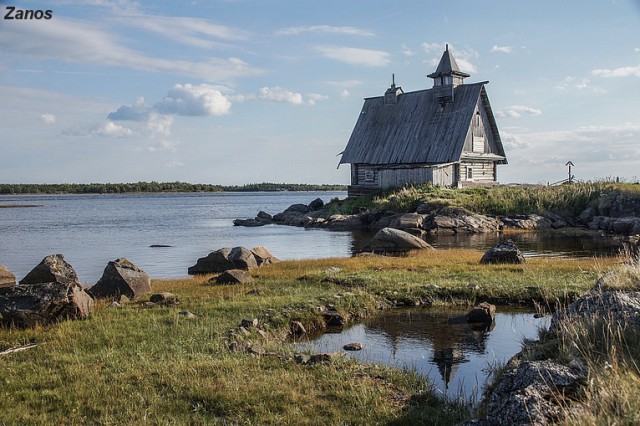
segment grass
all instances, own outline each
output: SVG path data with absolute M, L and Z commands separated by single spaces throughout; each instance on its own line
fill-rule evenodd
M 334 200 L 329 204 L 330 214 L 349 214 L 359 210 L 373 210 L 414 211 L 417 206 L 424 202 L 463 207 L 475 212 L 494 215 L 543 214 L 551 212 L 563 215 L 575 217 L 588 207 L 592 207 L 597 211 L 606 212 L 616 199 L 629 198 L 636 199 L 640 198 L 640 185 L 628 183 L 616 183 L 605 181 L 598 181 L 556 186 L 529 185 L 525 186 L 500 186 L 489 188 L 482 187 L 459 189 L 446 188 L 429 185 L 411 186 L 399 189 L 386 190 L 372 195 L 344 200 Z
M 312 328 L 322 322 L 318 307 L 330 304 L 345 315 L 354 318 L 374 314 L 389 303 L 468 304 L 482 300 L 552 305 L 589 290 L 599 275 L 617 265 L 621 259 L 532 259 L 522 265 L 478 265 L 482 253 L 469 250 L 445 250 L 404 257 L 368 257 L 283 262 L 252 271 L 255 280 L 252 284 L 215 286 L 207 284 L 207 277 L 179 280 L 153 280 L 154 292 L 169 291 L 179 295 L 180 306 L 145 309 L 136 303 L 113 309 L 100 303 L 91 319 L 26 330 L 0 329 L 0 350 L 34 341 L 38 347 L 0 358 L 0 424 L 376 424 L 455 424 L 470 415 L 466 406 L 436 398 L 429 383 L 412 372 L 342 360 L 329 364 L 302 365 L 293 362 L 291 346 L 283 339 L 293 318 Z M 267 337 L 259 337 L 255 332 L 245 338 L 264 346 L 268 354 L 259 356 L 228 350 L 229 334 L 245 318 L 258 318 Z M 192 320 L 178 315 L 182 309 L 198 315 Z M 328 275 L 338 279 L 342 286 L 322 280 Z M 339 272 L 326 272 L 329 267 L 340 268 Z

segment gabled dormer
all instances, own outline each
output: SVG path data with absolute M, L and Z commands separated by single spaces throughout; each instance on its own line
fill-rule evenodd
M 452 102 L 454 97 L 454 88 L 463 84 L 464 78 L 469 77 L 469 74 L 461 72 L 452 54 L 448 49 L 448 43 L 446 49 L 442 56 L 437 68 L 435 72 L 427 76 L 434 80 L 433 88 L 435 92 L 435 99 L 443 106 L 447 103 Z

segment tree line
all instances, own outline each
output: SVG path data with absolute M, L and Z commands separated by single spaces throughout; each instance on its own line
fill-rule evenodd
M 0 184 L 0 194 L 106 194 L 139 193 L 186 192 L 255 192 L 278 191 L 332 191 L 347 190 L 345 185 L 288 184 L 284 183 L 256 183 L 230 186 L 207 184 L 194 184 L 182 182 L 154 182 L 120 183 L 105 183 L 73 184 L 69 183 L 59 184 Z

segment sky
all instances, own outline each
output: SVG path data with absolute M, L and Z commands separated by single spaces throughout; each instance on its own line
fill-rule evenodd
M 549 183 L 567 177 L 566 161 L 572 161 L 575 179 L 590 180 L 606 178 L 636 181 L 640 176 L 640 0 L 538 1 L 404 0 L 198 0 L 194 1 L 70 0 L 32 1 L 0 1 L 3 18 L 0 22 L 0 183 L 25 183 L 177 181 L 231 185 L 261 182 L 314 183 L 349 183 L 349 165 L 337 166 L 366 97 L 383 95 L 393 75 L 405 92 L 432 88 L 431 74 L 447 44 L 462 71 L 471 75 L 465 82 L 489 81 L 487 89 L 509 163 L 497 169 L 501 183 Z M 35 19 L 16 19 L 31 10 Z

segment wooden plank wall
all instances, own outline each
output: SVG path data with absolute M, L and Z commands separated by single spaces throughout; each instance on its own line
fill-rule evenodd
M 459 169 L 460 181 L 466 181 L 466 170 L 468 166 L 472 166 L 472 181 L 492 181 L 496 180 L 494 163 L 490 162 L 461 162 Z
M 443 166 L 425 167 L 413 167 L 390 169 L 382 169 L 371 166 L 358 164 L 354 169 L 352 185 L 387 188 L 388 187 L 400 187 L 410 184 L 418 184 L 431 182 L 435 185 L 446 186 L 453 186 L 457 184 L 457 176 L 455 164 L 451 164 Z

